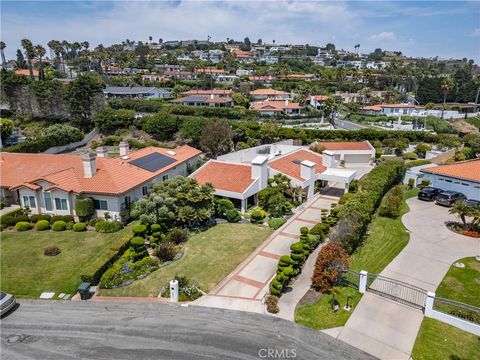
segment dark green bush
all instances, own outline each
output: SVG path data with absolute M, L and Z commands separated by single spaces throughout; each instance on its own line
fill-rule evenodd
M 328 224 L 324 223 L 319 223 L 315 225 L 310 229 L 310 234 L 320 236 L 325 236 L 329 233 L 330 229 L 330 227 Z
M 3 226 L 7 227 L 9 226 L 13 226 L 18 222 L 16 217 L 10 216 L 3 216 L 1 220 L 2 227 Z
M 41 220 L 45 220 L 49 222 L 50 222 L 51 216 L 52 215 L 44 214 L 35 214 L 30 216 L 30 220 L 32 223 L 36 223 Z
M 276 230 L 280 228 L 284 223 L 285 225 L 286 219 L 284 218 L 272 218 L 268 220 L 268 224 L 271 229 Z
M 31 222 L 31 221 L 28 215 L 19 214 L 21 215 L 17 215 L 15 218 L 16 223 L 21 222 L 19 221 L 26 222 Z
M 264 211 L 257 209 L 253 211 L 252 210 L 251 216 L 250 214 L 252 224 L 253 223 L 261 223 L 265 217 Z
M 403 200 L 403 185 L 396 185 L 385 195 L 379 208 L 379 215 L 385 217 L 397 218 L 400 214 L 400 210 Z
M 354 193 L 358 191 L 358 184 L 359 180 L 355 179 L 349 183 L 349 187 L 348 192 L 350 193 Z
M 65 223 L 74 222 L 74 217 L 70 215 L 55 215 L 51 217 L 50 222 L 52 224 L 58 221 L 64 221 Z
M 226 216 L 226 212 L 229 210 L 233 210 L 234 208 L 234 204 L 229 199 L 225 199 L 221 198 L 215 200 L 215 215 L 218 217 L 222 217 Z
M 340 199 L 339 198 L 338 204 L 341 205 L 345 204 L 353 195 L 354 194 L 350 192 L 346 192 L 348 193 L 343 194 Z
M 240 221 L 241 220 L 241 216 L 239 212 L 235 209 L 228 209 L 225 214 L 226 216 L 227 221 L 231 223 L 236 223 Z
M 180 244 L 188 240 L 188 233 L 189 232 L 184 229 L 178 228 L 174 228 L 166 235 L 167 240 L 175 244 Z
M 145 225 L 139 224 L 141 225 L 135 225 L 132 229 L 133 232 L 135 236 L 142 237 L 144 237 L 146 233 L 147 229 L 147 226 Z
M 79 218 L 86 219 L 90 218 L 95 212 L 94 206 L 94 202 L 92 198 L 86 198 L 82 199 L 78 197 L 75 201 L 75 206 L 77 215 Z
M 99 232 L 100 233 L 113 233 L 123 229 L 123 224 L 119 221 L 100 221 L 96 223 L 95 227 L 95 231 Z
M 43 231 L 48 230 L 50 229 L 50 225 L 49 221 L 45 220 L 38 220 L 35 225 L 35 229 L 38 231 Z
M 83 232 L 87 230 L 87 225 L 85 223 L 81 223 L 81 222 L 73 225 L 73 231 L 76 232 Z
M 94 218 L 90 219 L 88 223 L 90 225 L 88 226 L 95 227 L 98 222 L 102 220 L 105 221 L 102 219 L 97 218 Z
M 301 227 L 300 230 L 301 235 L 307 235 L 309 234 L 309 230 L 308 227 Z
M 52 225 L 52 230 L 55 231 L 65 231 L 67 228 L 67 223 L 65 221 L 59 220 L 57 221 L 55 221 Z
M 17 231 L 26 231 L 32 229 L 32 225 L 28 222 L 24 221 L 19 221 L 21 222 L 17 222 L 15 226 Z

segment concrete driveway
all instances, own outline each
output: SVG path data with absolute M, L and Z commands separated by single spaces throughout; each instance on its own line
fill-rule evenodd
M 396 258 L 382 271 L 381 275 L 408 283 L 430 291 L 435 291 L 453 262 L 461 258 L 480 254 L 480 240 L 456 234 L 446 228 L 445 222 L 455 218 L 448 214 L 449 209 L 429 202 L 425 202 L 412 198 L 407 201 L 411 211 L 403 216 L 402 221 L 410 232 L 410 239 L 408 244 Z M 368 292 L 362 298 L 343 329 L 337 332 L 337 338 L 382 359 L 409 359 L 423 318 L 423 312 Z

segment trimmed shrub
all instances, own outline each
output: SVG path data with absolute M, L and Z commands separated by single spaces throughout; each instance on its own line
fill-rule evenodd
M 241 219 L 240 213 L 235 209 L 227 209 L 225 213 L 227 221 L 231 223 L 236 223 L 240 221 Z
M 271 229 L 276 230 L 280 228 L 284 223 L 285 225 L 286 219 L 284 218 L 272 218 L 268 220 L 268 224 Z
M 87 230 L 87 225 L 84 223 L 80 222 L 73 225 L 73 231 L 76 232 L 83 232 Z
M 279 311 L 278 302 L 279 298 L 277 296 L 273 295 L 268 295 L 265 301 L 266 306 L 269 313 L 278 313 Z
M 154 254 L 161 260 L 165 262 L 173 260 L 177 252 L 175 245 L 171 242 L 169 241 L 165 241 L 161 243 L 160 243 L 155 250 Z
M 253 223 L 262 223 L 265 217 L 265 213 L 263 210 L 259 209 L 254 209 L 256 210 L 253 210 L 250 216 L 252 224 Z
M 15 227 L 17 231 L 27 231 L 31 229 L 32 229 L 32 225 L 28 222 L 24 221 L 21 221 L 16 223 Z
M 328 224 L 324 223 L 319 223 L 315 225 L 310 229 L 310 233 L 311 235 L 324 236 L 328 235 L 329 231 L 330 231 L 330 227 Z
M 173 228 L 167 235 L 166 237 L 167 241 L 171 241 L 171 242 L 176 244 L 180 244 L 188 240 L 188 231 L 185 230 L 180 228 Z
M 78 197 L 75 201 L 75 203 L 76 213 L 79 218 L 86 219 L 90 218 L 94 213 L 95 213 L 94 202 L 92 198 L 86 198 L 82 199 Z
M 157 224 L 153 224 L 150 226 L 150 230 L 152 234 L 154 234 L 160 232 L 161 232 L 161 225 Z
M 61 252 L 61 251 L 58 247 L 54 246 L 49 246 L 45 248 L 44 249 L 44 255 L 47 256 L 56 256 L 60 254 Z
M 52 230 L 55 231 L 65 231 L 67 228 L 67 223 L 65 221 L 59 220 L 52 224 Z
M 427 164 L 430 164 L 431 162 L 430 160 L 421 159 L 417 160 L 411 161 L 405 164 L 405 167 L 408 168 L 414 167 Z
M 45 220 L 38 220 L 35 225 L 35 229 L 38 231 L 43 231 L 48 230 L 50 229 L 50 225 L 49 221 Z
M 2 226 L 2 227 L 15 226 L 16 223 L 18 222 L 16 217 L 10 216 L 2 216 L 1 222 Z
M 348 192 L 344 194 L 343 194 L 339 200 L 338 203 L 339 205 L 343 205 L 344 204 L 352 198 L 353 194 L 352 192 Z
M 50 222 L 51 218 L 51 215 L 45 214 L 35 214 L 30 216 L 30 220 L 32 223 L 36 223 L 41 220 L 45 220 L 49 222 Z
M 119 221 L 98 221 L 95 226 L 95 231 L 99 232 L 100 233 L 113 233 L 123 229 L 123 224 Z
M 309 234 L 309 230 L 308 227 L 301 227 L 300 230 L 300 234 L 303 235 L 307 235 Z
M 140 248 L 144 246 L 145 246 L 145 240 L 141 237 L 135 236 L 137 237 L 133 237 L 130 241 L 130 244 L 136 249 Z
M 52 224 L 58 221 L 62 221 L 66 223 L 73 222 L 74 222 L 74 217 L 70 215 L 55 215 L 51 217 L 50 222 Z
M 418 158 L 418 157 L 417 153 L 413 152 L 406 152 L 403 154 L 403 158 L 406 160 L 417 160 Z
M 226 216 L 226 212 L 229 210 L 233 210 L 234 206 L 233 202 L 227 199 L 220 198 L 222 199 L 216 199 L 214 204 L 215 208 L 215 215 L 218 217 L 222 217 Z
M 98 222 L 104 219 L 95 218 L 93 218 L 89 220 L 88 225 L 92 227 L 95 227 Z
M 146 233 L 147 229 L 147 226 L 145 225 L 139 224 L 141 225 L 135 225 L 132 229 L 133 232 L 135 236 L 142 237 L 144 237 Z

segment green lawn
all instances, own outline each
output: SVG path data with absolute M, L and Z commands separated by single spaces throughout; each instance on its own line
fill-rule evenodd
M 400 252 L 407 244 L 409 239 L 409 235 L 401 220 L 401 216 L 394 219 L 383 217 L 376 215 L 373 219 L 369 227 L 368 234 L 362 246 L 358 248 L 352 256 L 352 261 L 351 268 L 357 271 L 363 270 L 377 274 L 381 272 Z M 415 187 L 414 189 L 405 191 L 404 196 L 404 200 L 416 196 L 419 190 Z M 405 201 L 401 208 L 401 215 L 405 214 L 410 210 Z
M 434 319 L 428 318 L 424 318 L 412 352 L 412 358 L 415 360 L 461 360 L 480 359 L 480 338 L 474 335 Z
M 1 287 L 3 291 L 13 294 L 18 297 L 38 297 L 42 292 L 47 291 L 58 293 L 63 292 L 73 294 L 81 281 L 80 274 L 97 261 L 103 258 L 109 258 L 117 248 L 131 237 L 131 229 L 128 227 L 118 232 L 110 234 L 101 234 L 94 231 L 80 232 L 66 231 L 62 232 L 46 231 L 40 232 L 32 230 L 26 232 L 4 231 L 0 233 L 1 267 Z M 62 252 L 56 256 L 44 256 L 44 249 L 48 246 L 58 246 Z
M 139 280 L 128 286 L 115 289 L 101 289 L 101 295 L 108 296 L 137 296 L 141 297 L 152 296 L 158 296 L 161 288 L 176 275 L 182 275 L 197 283 L 202 290 L 208 292 L 227 275 L 273 232 L 267 227 L 250 224 L 219 224 L 204 232 L 192 236 L 186 243 L 184 256 L 179 260 L 156 271 L 144 279 Z
M 436 291 L 436 296 L 450 299 L 480 307 L 480 262 L 473 257 L 468 257 L 458 260 L 459 262 L 465 263 L 465 268 L 458 268 L 452 265 L 439 286 Z
M 355 289 L 348 287 L 337 287 L 340 293 L 336 295 L 336 299 L 340 305 L 340 309 L 335 312 L 332 309 L 330 301 L 331 301 L 332 297 L 331 295 L 325 295 L 318 301 L 312 304 L 295 308 L 295 322 L 317 330 L 332 328 L 344 325 L 360 300 L 362 295 Z M 352 297 L 349 301 L 349 305 L 353 307 L 349 312 L 343 309 L 346 303 L 348 296 Z

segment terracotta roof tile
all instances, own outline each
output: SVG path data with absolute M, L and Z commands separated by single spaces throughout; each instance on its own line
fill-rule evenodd
M 307 150 L 301 149 L 287 155 L 278 158 L 274 160 L 269 162 L 269 167 L 276 170 L 297 180 L 304 181 L 304 179 L 300 176 L 301 172 L 301 167 L 300 162 L 307 160 L 312 162 L 316 164 L 316 173 L 319 174 L 325 171 L 326 169 L 322 162 L 322 156 L 313 152 Z
M 283 91 L 272 89 L 266 88 L 268 89 L 259 89 L 251 91 L 250 92 L 251 95 L 290 95 L 290 93 Z
M 223 190 L 232 192 L 243 193 L 248 187 L 252 185 L 255 180 L 251 178 L 251 166 L 247 164 L 229 163 L 211 160 L 207 163 L 191 176 L 193 178 L 197 180 L 200 184 L 211 183 L 215 189 Z
M 421 172 L 436 174 L 452 177 L 465 180 L 468 180 L 480 183 L 480 159 L 470 160 L 456 163 L 429 168 L 422 169 Z
M 259 111 L 282 111 L 286 109 L 301 109 L 302 107 L 299 103 L 291 102 L 287 102 L 283 100 L 266 100 L 268 101 L 253 102 L 251 105 L 251 109 Z

